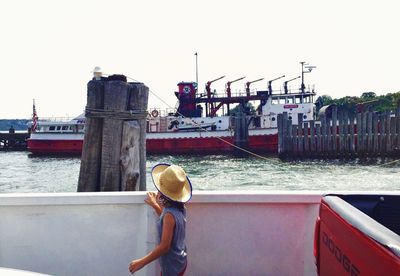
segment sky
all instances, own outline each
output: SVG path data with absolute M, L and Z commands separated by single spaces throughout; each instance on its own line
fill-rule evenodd
M 226 79 L 215 82 L 212 88 L 222 92 L 226 82 L 244 76 L 245 80 L 232 84 L 232 91 L 244 88 L 244 82 L 262 78 L 266 79 L 252 85 L 259 90 L 266 89 L 268 81 L 284 74 L 288 80 L 301 74 L 300 60 L 318 67 L 305 77 L 305 85 L 314 85 L 318 95 L 329 95 L 334 98 L 346 96 L 360 96 L 363 92 L 372 91 L 379 95 L 400 91 L 400 80 L 399 76 L 400 56 L 399 15 L 400 1 L 342 0 L 331 1 L 317 0 L 250 0 L 242 1 L 208 0 L 130 1 L 116 0 L 110 1 L 0 0 L 0 119 L 15 118 L 24 119 L 32 116 L 32 102 L 34 98 L 39 117 L 73 117 L 83 112 L 86 104 L 86 85 L 92 76 L 91 72 L 95 66 L 100 66 L 106 74 L 122 74 L 146 84 L 152 92 L 173 108 L 176 103 L 174 92 L 179 81 L 196 81 L 195 52 L 198 53 L 199 87 L 202 91 L 206 82 L 226 74 Z M 167 107 L 155 95 L 150 94 L 149 107 Z M 273 82 L 273 88 L 279 90 L 283 83 L 284 79 Z M 290 83 L 292 89 L 300 85 L 300 79 Z

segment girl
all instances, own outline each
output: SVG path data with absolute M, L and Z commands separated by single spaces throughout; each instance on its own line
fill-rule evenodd
M 160 217 L 157 223 L 157 227 L 160 241 L 157 247 L 147 255 L 140 259 L 134 260 L 129 264 L 129 271 L 132 273 L 139 270 L 149 263 L 160 257 L 162 276 L 172 276 L 183 275 L 186 269 L 187 263 L 187 257 L 185 239 L 186 218 L 185 203 L 189 201 L 192 195 L 192 188 L 191 183 L 184 170 L 180 166 L 165 164 L 158 164 L 152 170 L 152 179 L 154 184 L 158 191 L 158 193 L 151 192 L 147 193 L 146 203 L 152 207 Z

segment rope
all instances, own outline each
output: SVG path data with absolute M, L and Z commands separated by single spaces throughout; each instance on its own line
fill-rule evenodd
M 220 137 L 217 136 L 213 138 L 216 138 L 224 143 L 225 143 L 239 150 L 247 153 L 255 157 L 268 161 L 269 159 L 263 156 L 262 156 L 250 151 L 236 145 Z M 151 90 L 149 88 L 149 92 L 166 105 L 170 108 L 173 108 L 155 93 Z M 210 132 L 210 131 L 206 129 L 201 127 L 197 122 L 192 119 L 191 121 L 196 125 L 199 126 L 200 129 L 206 131 L 206 132 Z M 128 76 L 125 76 L 129 79 L 136 82 L 143 83 L 139 81 Z M 175 112 L 184 118 L 188 118 L 187 117 L 180 113 L 180 112 L 177 111 Z
M 103 118 L 107 117 L 108 118 L 125 120 L 130 119 L 144 119 L 147 117 L 148 113 L 147 111 L 137 110 L 122 111 L 120 110 L 109 110 L 90 108 L 86 107 L 85 112 L 85 116 L 88 118 Z
M 400 159 L 395 159 L 397 160 L 394 160 L 390 162 L 378 165 L 377 167 L 385 166 L 388 165 L 398 162 L 400 162 Z

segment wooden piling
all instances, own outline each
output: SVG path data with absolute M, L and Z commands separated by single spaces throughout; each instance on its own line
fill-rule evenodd
M 386 122 L 385 128 L 386 132 L 385 134 L 386 148 L 385 150 L 386 154 L 390 154 L 391 150 L 391 137 L 390 133 L 391 127 L 390 129 L 391 123 L 390 124 L 391 120 L 390 114 L 388 111 L 385 115 L 385 124 Z
M 101 162 L 102 140 L 103 118 L 97 118 L 87 117 L 85 123 L 85 129 L 80 168 L 77 192 L 87 192 L 100 191 L 100 174 Z M 87 103 L 86 107 L 90 109 L 102 109 L 104 104 L 104 81 L 91 80 L 87 86 Z
M 321 125 L 321 155 L 325 155 L 325 154 L 327 150 L 327 142 L 326 131 L 327 133 L 326 127 L 327 129 L 326 122 L 326 118 L 323 114 L 320 119 Z
M 105 80 L 88 82 L 88 103 L 86 109 L 86 118 L 85 133 L 78 187 L 78 191 L 120 191 L 145 190 L 146 170 L 145 164 L 146 158 L 145 138 L 148 92 L 148 88 L 141 83 L 127 83 L 125 77 L 120 75 L 114 75 Z
M 355 141 L 356 143 L 355 128 L 355 117 L 352 113 L 349 117 L 349 126 L 350 144 L 350 154 L 351 156 L 355 156 L 356 152 L 356 146 Z
M 316 143 L 317 141 L 316 146 L 316 156 L 319 156 L 320 155 L 322 150 L 321 143 L 322 142 L 321 135 L 321 124 L 316 124 Z
M 380 155 L 384 156 L 385 155 L 386 145 L 385 137 L 386 127 L 385 120 L 385 116 L 384 114 L 380 114 L 379 119 L 379 147 Z
M 149 88 L 142 83 L 129 83 L 129 96 L 130 94 L 129 103 L 129 107 L 128 105 L 129 110 L 135 110 L 148 111 L 148 104 Z M 139 148 L 139 163 L 140 161 L 139 170 L 141 172 L 146 172 L 146 162 L 147 158 L 146 151 L 146 119 L 143 115 L 143 117 L 137 120 L 140 129 Z M 142 173 L 139 176 L 138 182 L 139 186 L 135 188 L 141 191 L 146 191 L 146 178 L 144 174 L 141 178 Z
M 367 116 L 366 121 L 366 126 L 367 144 L 367 149 L 368 155 L 373 155 L 372 144 L 373 146 L 373 140 L 372 136 L 373 128 L 373 113 L 374 112 L 370 111 L 365 115 Z
M 373 115 L 372 124 L 372 128 L 373 144 L 372 149 L 374 153 L 374 155 L 378 155 L 379 151 L 379 134 L 378 129 L 379 117 L 375 112 Z
M 248 127 L 246 115 L 243 111 L 241 104 L 235 116 L 234 140 L 234 144 L 238 147 L 240 148 L 247 149 L 248 147 Z M 245 154 L 241 149 L 235 148 L 235 154 L 241 156 Z M 284 136 L 282 135 L 281 139 L 282 147 L 284 143 Z M 281 126 L 281 131 L 283 131 L 282 127 L 284 126 Z M 282 151 L 284 150 L 283 148 Z
M 332 137 L 331 138 L 332 144 L 331 153 L 335 155 L 336 155 L 337 145 L 337 108 L 335 105 L 332 109 L 332 120 L 331 133 Z
M 310 123 L 310 149 L 311 155 L 315 155 L 317 145 L 316 147 L 315 128 L 315 124 L 314 120 L 311 120 Z
M 338 137 L 336 140 L 338 141 L 338 145 L 337 156 L 341 156 L 343 154 L 344 150 L 343 131 L 344 127 L 343 118 L 343 111 L 340 111 L 338 114 Z
M 285 154 L 284 149 L 284 132 L 282 131 L 283 127 L 283 116 L 282 114 L 278 114 L 277 117 L 278 136 L 278 154 L 279 156 L 283 156 Z
M 298 154 L 298 125 L 293 125 L 292 128 L 292 147 L 293 157 L 296 157 Z
M 309 135 L 308 130 L 309 132 L 308 126 L 308 122 L 304 122 L 303 124 L 303 128 L 304 144 L 304 151 L 305 153 L 309 153 Z
M 343 153 L 342 153 L 344 157 L 349 157 L 350 149 L 349 129 L 349 116 L 348 112 L 344 112 L 343 115 Z

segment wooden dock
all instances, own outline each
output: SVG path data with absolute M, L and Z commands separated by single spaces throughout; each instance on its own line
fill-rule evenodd
M 24 133 L 0 133 L 0 150 L 4 151 L 9 150 L 9 151 L 20 150 L 25 150 L 27 149 L 27 145 L 26 141 L 29 137 L 31 135 L 27 132 L 22 132 Z
M 400 106 L 395 111 L 384 113 L 377 113 L 370 111 L 353 115 L 339 111 L 333 107 L 331 119 L 323 116 L 317 121 L 302 122 L 301 118 L 303 114 L 299 114 L 299 124 L 294 126 L 288 118 L 288 113 L 278 114 L 278 152 L 280 157 L 311 158 L 342 158 L 375 157 L 400 156 Z

